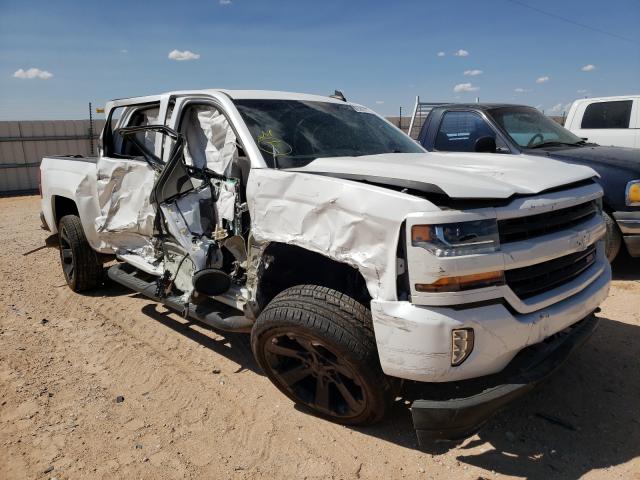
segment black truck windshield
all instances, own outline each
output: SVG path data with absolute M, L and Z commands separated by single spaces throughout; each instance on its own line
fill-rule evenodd
M 534 108 L 528 107 L 501 107 L 489 110 L 489 113 L 495 120 L 517 144 L 524 148 L 540 148 L 558 146 L 576 146 L 584 144 L 584 141 L 557 123 Z
M 373 155 L 388 153 L 423 153 L 423 149 L 408 137 L 368 110 L 346 104 L 317 101 L 283 100 L 234 100 L 235 104 L 249 129 L 267 164 L 281 168 L 289 168 L 302 166 L 317 158 L 328 157 Z

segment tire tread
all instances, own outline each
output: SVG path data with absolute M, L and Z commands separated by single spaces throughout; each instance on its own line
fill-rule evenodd
M 66 215 L 59 221 L 59 232 L 63 227 L 67 233 L 68 240 L 71 248 L 74 262 L 74 278 L 72 284 L 69 285 L 72 290 L 79 292 L 86 291 L 97 287 L 101 284 L 104 277 L 103 267 L 98 255 L 89 244 L 85 235 L 80 218 L 75 215 Z

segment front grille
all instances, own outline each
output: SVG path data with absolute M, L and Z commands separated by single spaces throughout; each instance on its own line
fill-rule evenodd
M 498 221 L 498 225 L 501 244 L 523 240 L 536 237 L 565 229 L 590 219 L 595 216 L 598 210 L 597 202 L 595 200 L 589 202 L 549 212 L 533 215 L 501 220 Z
M 596 256 L 596 248 L 595 244 L 585 250 L 531 266 L 505 271 L 505 280 L 507 284 L 519 298 L 524 299 L 543 293 L 570 281 L 578 276 L 595 262 Z

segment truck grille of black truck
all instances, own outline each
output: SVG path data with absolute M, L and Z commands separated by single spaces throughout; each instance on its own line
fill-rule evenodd
M 565 229 L 590 219 L 597 214 L 598 208 L 596 200 L 585 203 L 544 213 L 533 215 L 501 220 L 498 221 L 500 240 L 502 244 L 536 237 Z
M 519 298 L 524 299 L 540 294 L 553 289 L 574 279 L 595 262 L 596 256 L 596 248 L 595 244 L 585 250 L 531 266 L 505 271 L 505 279 L 507 284 Z

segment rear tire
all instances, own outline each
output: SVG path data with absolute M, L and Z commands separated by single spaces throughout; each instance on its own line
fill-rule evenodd
M 103 267 L 98 255 L 88 243 L 79 217 L 75 215 L 66 215 L 60 221 L 58 227 L 59 247 L 61 264 L 67 285 L 74 291 L 79 292 L 89 290 L 101 285 L 103 278 Z
M 618 226 L 608 213 L 603 212 L 606 227 L 605 248 L 606 256 L 610 263 L 614 261 L 620 250 L 622 243 L 622 236 Z
M 341 424 L 354 425 L 363 425 L 375 423 L 384 417 L 391 399 L 391 383 L 381 370 L 369 309 L 347 295 L 329 288 L 312 285 L 302 285 L 287 289 L 275 297 L 262 312 L 254 325 L 251 337 L 252 349 L 258 363 L 275 386 L 291 399 L 319 416 Z

